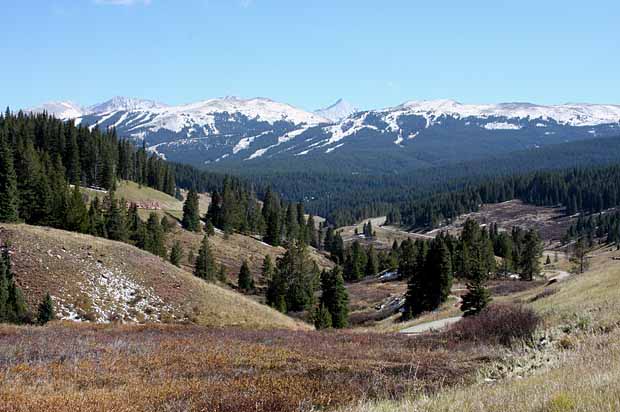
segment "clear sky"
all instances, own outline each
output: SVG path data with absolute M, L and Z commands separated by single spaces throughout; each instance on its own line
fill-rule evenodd
M 468 103 L 490 103 L 504 101 L 620 103 L 620 0 L 571 1 L 521 0 L 517 1 L 365 0 L 0 0 L 0 77 L 0 104 L 14 108 L 33 106 L 49 100 L 71 100 L 87 105 L 118 95 L 156 99 L 173 105 L 228 95 L 268 97 L 309 109 L 325 106 L 341 96 L 361 108 L 387 107 L 415 99 L 451 98 Z

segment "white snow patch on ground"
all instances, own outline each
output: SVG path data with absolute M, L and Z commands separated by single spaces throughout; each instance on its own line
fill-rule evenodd
M 84 280 L 77 283 L 82 296 L 81 301 L 86 300 L 86 304 L 77 307 L 67 294 L 65 298 L 59 297 L 53 297 L 59 318 L 64 320 L 79 321 L 92 321 L 98 323 L 107 323 L 112 321 L 135 322 L 159 322 L 165 313 L 174 319 L 174 309 L 171 305 L 167 304 L 156 294 L 152 288 L 146 287 L 131 279 L 119 269 L 106 267 L 100 261 L 89 265 L 88 270 L 83 271 Z
M 343 146 L 344 144 L 345 143 L 341 143 L 331 148 L 329 148 L 324 152 L 326 153 L 330 153 L 335 150 Z
M 486 123 L 483 127 L 488 130 L 517 130 L 521 129 L 521 126 L 510 123 L 504 122 L 489 122 L 491 123 Z

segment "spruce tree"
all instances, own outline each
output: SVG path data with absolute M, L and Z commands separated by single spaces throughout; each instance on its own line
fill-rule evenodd
M 210 219 L 207 219 L 205 223 L 205 228 L 204 228 L 206 236 L 211 236 L 215 235 L 215 229 Z
M 88 218 L 88 212 L 81 192 L 80 191 L 79 186 L 74 186 L 67 208 L 66 217 L 65 230 L 74 231 L 87 234 L 89 225 Z
M 22 292 L 15 282 L 15 279 L 11 267 L 11 261 L 8 244 L 3 244 L 0 259 L 0 277 L 4 276 L 4 281 L 0 281 L 0 284 L 4 284 L 5 286 L 6 293 L 0 293 L 0 295 L 5 295 L 4 302 L 4 313 L 6 321 L 14 323 L 23 323 L 27 317 L 27 307 Z
M 349 312 L 348 305 L 349 298 L 344 282 L 341 269 L 337 266 L 331 271 L 324 271 L 321 275 L 321 287 L 322 293 L 320 303 L 329 311 L 331 319 L 331 323 L 334 328 L 345 328 L 348 324 L 348 316 Z
M 268 282 L 272 279 L 274 271 L 274 269 L 272 261 L 270 256 L 266 255 L 264 258 L 263 262 L 262 271 L 262 276 L 263 280 Z
M 146 225 L 146 236 L 145 249 L 155 255 L 165 258 L 166 257 L 165 238 L 165 234 L 159 222 L 159 218 L 155 212 L 152 212 L 150 215 Z
M 115 199 L 114 192 L 110 192 L 107 202 L 109 203 L 108 209 L 106 215 L 106 221 L 105 226 L 108 238 L 112 240 L 125 241 L 128 239 L 128 232 L 126 224 L 126 214 L 124 200 L 118 201 Z
M 312 214 L 310 214 L 307 221 L 306 225 L 307 241 L 311 246 L 317 249 L 320 249 L 319 235 L 315 226 L 315 220 Z
M 19 217 L 18 210 L 19 198 L 17 188 L 16 173 L 14 167 L 12 150 L 6 140 L 7 138 L 0 130 L 0 222 L 17 222 Z
M 226 270 L 224 265 L 223 264 L 219 266 L 219 269 L 217 275 L 217 280 L 223 283 L 227 283 L 228 279 L 226 274 Z
M 463 311 L 465 316 L 471 316 L 479 313 L 490 303 L 491 299 L 490 293 L 485 285 L 489 274 L 486 271 L 485 265 L 479 262 L 484 258 L 480 253 L 472 257 L 474 261 L 472 266 L 473 268 L 470 277 L 470 281 L 467 285 L 468 292 L 463 297 L 463 301 L 461 305 L 461 311 Z
M 372 244 L 367 251 L 367 261 L 365 269 L 365 276 L 373 276 L 377 274 L 379 270 L 379 264 L 377 255 Z
M 287 290 L 287 281 L 286 274 L 281 270 L 275 270 L 272 277 L 269 280 L 267 285 L 266 300 L 268 305 L 283 313 L 287 312 L 286 296 Z
M 273 246 L 279 246 L 281 239 L 281 233 L 280 218 L 278 212 L 274 210 L 270 212 L 267 218 L 266 233 L 264 239 L 265 242 Z
M 194 275 L 200 278 L 208 281 L 212 281 L 215 279 L 216 271 L 216 265 L 212 253 L 209 242 L 208 237 L 205 235 L 203 238 L 201 246 L 198 253 L 194 267 Z
M 542 243 L 537 233 L 533 228 L 526 233 L 524 240 L 524 245 L 521 257 L 521 278 L 525 280 L 533 280 L 534 277 L 539 275 L 541 271 L 540 262 L 543 250 Z
M 325 305 L 322 303 L 315 309 L 314 318 L 314 325 L 317 330 L 327 329 L 332 327 L 332 321 L 331 314 Z
M 192 188 L 188 193 L 187 197 L 184 204 L 183 209 L 182 227 L 187 230 L 197 232 L 201 231 L 200 220 L 199 203 L 198 196 L 197 192 Z
M 175 241 L 172 246 L 169 259 L 172 264 L 178 267 L 180 266 L 180 263 L 183 255 L 183 251 L 181 245 L 179 241 Z
M 238 287 L 241 291 L 246 292 L 252 291 L 254 288 L 254 281 L 247 262 L 248 261 L 244 260 L 240 269 L 238 277 Z
M 39 304 L 38 308 L 37 317 L 37 321 L 41 326 L 52 320 L 55 319 L 55 313 L 54 309 L 53 302 L 49 293 L 47 293 L 43 301 Z
M 587 257 L 589 250 L 587 246 L 586 242 L 583 238 L 579 238 L 571 248 L 570 252 L 570 256 L 569 260 L 573 263 L 573 272 L 580 274 L 585 272 L 589 266 L 588 257 Z

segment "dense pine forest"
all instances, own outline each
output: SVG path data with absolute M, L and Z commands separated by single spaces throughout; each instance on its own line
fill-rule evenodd
M 246 162 L 236 168 L 236 173 L 255 184 L 258 192 L 269 185 L 289 200 L 304 201 L 306 210 L 316 215 L 325 217 L 331 223 L 337 226 L 349 225 L 369 217 L 385 215 L 399 211 L 395 205 L 439 193 L 458 190 L 478 184 L 491 178 L 525 174 L 534 171 L 548 171 L 616 164 L 620 156 L 620 139 L 616 138 L 601 138 L 544 146 L 479 160 L 456 163 L 447 163 L 439 167 L 423 168 L 415 167 L 415 159 L 406 164 L 394 165 L 393 173 L 347 173 L 340 168 L 305 172 L 288 172 L 289 168 L 284 164 L 279 172 L 268 172 Z M 210 170 L 222 170 L 220 166 L 213 164 L 208 166 Z
M 580 168 L 558 171 L 541 172 L 489 179 L 482 183 L 466 187 L 462 190 L 439 194 L 406 203 L 401 208 L 399 214 L 402 223 L 412 227 L 434 227 L 461 214 L 477 210 L 482 203 L 496 203 L 518 198 L 527 203 L 542 206 L 561 206 L 565 208 L 568 215 L 579 213 L 597 213 L 609 208 L 616 207 L 620 201 L 620 166 L 614 165 L 603 167 Z
M 144 148 L 137 149 L 131 142 L 117 138 L 114 129 L 102 132 L 95 128 L 77 126 L 70 122 L 64 122 L 44 114 L 12 114 L 7 110 L 6 114 L 0 117 L 0 182 L 3 199 L 1 203 L 0 220 L 5 221 L 21 220 L 31 224 L 42 224 L 65 229 L 67 206 L 71 201 L 70 185 L 114 190 L 117 179 L 130 180 L 175 196 L 175 168 L 156 156 L 149 155 Z

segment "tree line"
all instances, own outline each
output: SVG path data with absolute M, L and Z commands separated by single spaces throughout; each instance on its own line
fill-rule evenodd
M 518 198 L 526 203 L 542 206 L 563 206 L 568 215 L 579 213 L 598 213 L 609 208 L 618 206 L 620 202 L 620 165 L 612 165 L 603 167 L 578 168 L 558 171 L 539 172 L 491 179 L 479 184 L 468 186 L 461 190 L 438 194 L 406 203 L 400 208 L 401 223 L 413 227 L 436 227 L 465 213 L 477 211 L 482 204 L 497 203 Z
M 156 189 L 172 195 L 176 193 L 175 168 L 155 155 L 149 155 L 144 147 L 138 149 L 130 141 L 118 139 L 114 128 L 102 133 L 97 127 L 91 128 L 59 120 L 44 114 L 11 114 L 8 110 L 0 119 L 0 221 L 23 221 L 30 224 L 43 225 L 72 230 L 65 225 L 67 205 L 73 200 L 69 185 L 89 187 L 114 191 L 118 179 L 130 180 Z

